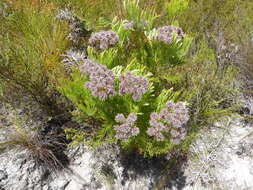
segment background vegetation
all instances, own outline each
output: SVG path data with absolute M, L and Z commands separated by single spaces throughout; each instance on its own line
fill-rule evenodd
M 237 106 L 236 97 L 239 91 L 236 81 L 246 74 L 248 83 L 252 80 L 252 49 L 253 22 L 252 18 L 253 2 L 249 0 L 240 1 L 236 0 L 196 0 L 164 1 L 140 0 L 139 4 L 142 9 L 149 11 L 153 9 L 156 17 L 153 27 L 173 24 L 182 27 L 183 31 L 193 39 L 188 53 L 184 58 L 185 64 L 175 67 L 171 67 L 165 70 L 161 69 L 156 71 L 156 75 L 160 75 L 166 89 L 172 88 L 177 94 L 178 100 L 188 101 L 191 117 L 190 123 L 191 131 L 189 137 L 179 149 L 187 151 L 188 146 L 198 133 L 199 129 L 226 115 L 233 114 Z M 92 31 L 107 30 L 113 26 L 112 21 L 116 16 L 118 20 L 127 18 L 127 13 L 123 6 L 123 0 L 22 0 L 18 1 L 6 0 L 0 2 L 0 67 L 1 101 L 12 103 L 13 99 L 21 101 L 21 97 L 28 96 L 37 101 L 50 116 L 58 115 L 69 110 L 67 101 L 63 100 L 62 89 L 61 82 L 71 80 L 62 63 L 63 55 L 72 45 L 68 37 L 70 30 L 67 22 L 61 22 L 56 17 L 60 10 L 69 9 L 82 21 L 86 23 L 87 29 Z M 88 132 L 71 128 L 65 130 L 68 137 L 76 142 L 86 142 Z M 86 122 L 77 105 L 72 113 L 74 120 L 80 123 Z M 118 62 L 125 60 L 124 53 L 119 51 Z M 89 135 L 98 137 L 96 131 L 89 129 Z M 101 124 L 89 119 L 89 124 Z M 98 138 L 100 143 L 104 142 L 104 138 Z M 247 92 L 251 95 L 251 87 Z M 72 98 L 72 104 L 76 103 Z

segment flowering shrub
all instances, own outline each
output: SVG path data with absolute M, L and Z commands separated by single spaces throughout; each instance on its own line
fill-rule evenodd
M 106 139 L 110 142 L 120 143 L 122 147 L 130 150 L 137 151 L 147 156 L 152 156 L 167 153 L 180 144 L 187 143 L 188 124 L 189 116 L 186 104 L 180 103 L 172 103 L 179 101 L 179 93 L 173 91 L 169 85 L 163 82 L 161 70 L 166 71 L 170 67 L 184 63 L 184 56 L 188 50 L 191 39 L 183 33 L 182 29 L 172 26 L 167 26 L 158 28 L 158 34 L 153 34 L 154 29 L 153 24 L 156 16 L 151 10 L 150 14 L 141 10 L 135 1 L 129 1 L 125 6 L 127 14 L 125 20 L 119 20 L 115 19 L 111 24 L 111 30 L 98 32 L 92 34 L 88 41 L 89 46 L 87 50 L 87 59 L 82 59 L 78 67 L 80 69 L 73 70 L 71 79 L 62 81 L 62 86 L 61 91 L 65 95 L 79 108 L 80 112 L 78 117 L 97 120 L 101 125 L 94 136 L 93 141 L 93 145 L 98 145 Z M 138 11 L 130 11 L 131 7 Z M 127 23 L 126 20 L 132 20 Z M 157 35 L 157 39 L 153 37 Z
M 217 57 L 217 52 L 209 47 L 216 34 L 218 27 L 220 33 L 224 30 L 225 36 L 234 41 L 237 33 L 244 25 L 247 29 L 245 35 L 246 44 L 250 29 L 249 19 L 233 19 L 243 17 L 248 18 L 250 6 L 245 6 L 250 0 L 239 6 L 236 0 L 218 1 L 209 0 L 205 3 L 199 0 L 196 7 L 196 2 L 187 0 L 153 1 L 149 0 L 141 3 L 144 7 L 138 8 L 138 0 L 123 0 L 123 8 L 113 21 L 108 21 L 117 9 L 111 4 L 118 5 L 118 1 L 102 1 L 94 4 L 91 0 L 80 4 L 81 0 L 70 1 L 68 6 L 77 11 L 77 15 L 85 16 L 88 25 L 94 32 L 87 30 L 85 22 L 67 9 L 60 11 L 55 20 L 55 9 L 61 3 L 66 8 L 66 1 L 55 1 L 37 4 L 18 1 L 11 3 L 7 3 L 0 19 L 2 27 L 0 33 L 0 67 L 1 91 L 0 96 L 9 102 L 11 96 L 16 105 L 16 99 L 28 95 L 44 107 L 51 116 L 58 116 L 74 108 L 55 92 L 59 90 L 77 107 L 72 113 L 75 120 L 85 125 L 79 129 L 66 129 L 66 135 L 76 143 L 85 140 L 96 146 L 106 141 L 117 143 L 123 148 L 148 156 L 166 154 L 175 149 L 186 150 L 198 130 L 198 126 L 202 126 L 232 112 L 234 100 L 234 80 L 236 72 L 230 64 L 224 66 Z M 191 43 L 191 38 L 183 30 L 195 33 L 196 38 L 192 51 L 188 54 L 188 49 Z M 154 3 L 160 6 L 167 5 L 167 13 L 159 8 L 159 20 L 153 9 Z M 229 10 L 230 18 L 225 13 L 221 19 L 219 14 L 224 8 Z M 205 10 L 216 13 L 207 19 Z M 58 63 L 60 59 L 67 72 L 63 72 L 62 68 Z M 232 21 L 238 27 L 228 27 Z M 203 36 L 207 37 L 208 43 L 201 40 Z M 110 13 L 106 15 L 106 8 L 111 9 Z M 105 19 L 98 19 L 99 15 L 104 15 Z M 175 19 L 184 17 L 182 22 Z M 193 23 L 189 24 L 189 14 Z M 181 13 L 188 8 L 186 14 Z M 232 34 L 230 28 L 235 28 Z M 218 48 L 224 43 L 218 43 Z M 218 24 L 213 24 L 216 19 Z

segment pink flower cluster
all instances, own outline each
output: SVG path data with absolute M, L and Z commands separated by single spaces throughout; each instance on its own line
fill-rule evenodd
M 176 35 L 176 38 L 181 40 L 182 39 L 184 38 L 184 33 L 182 29 L 178 27 L 172 26 L 164 26 L 157 29 L 158 34 L 155 39 L 159 41 L 163 42 L 167 44 L 171 44 L 173 41 L 173 35 Z
M 85 59 L 83 60 L 84 64 L 78 68 L 85 75 L 89 77 L 90 81 L 85 83 L 85 87 L 89 89 L 92 93 L 93 96 L 98 98 L 102 100 L 106 100 L 106 99 L 115 95 L 116 95 L 115 86 L 115 78 L 113 72 L 105 67 L 105 66 L 99 64 L 89 59 Z M 119 95 L 124 96 L 122 95 L 128 94 L 132 95 L 133 100 L 135 101 L 139 101 L 144 93 L 147 92 L 148 88 L 148 81 L 146 78 L 139 76 L 133 76 L 131 72 L 125 72 L 127 73 L 121 75 L 119 78 L 120 82 L 119 87 Z
M 119 93 L 121 96 L 127 94 L 131 94 L 134 101 L 140 101 L 141 98 L 144 93 L 147 92 L 148 88 L 148 81 L 146 78 L 139 76 L 133 76 L 131 72 L 126 72 L 125 75 L 121 75 L 119 79 L 120 79 L 119 89 Z
M 93 33 L 90 38 L 89 41 L 90 46 L 97 50 L 98 51 L 104 51 L 112 47 L 113 47 L 118 43 L 119 39 L 118 35 L 115 32 L 111 31 L 100 31 L 102 32 Z
M 89 89 L 92 93 L 93 96 L 99 98 L 100 100 L 104 100 L 116 94 L 114 87 L 114 83 L 115 78 L 113 72 L 105 67 L 105 66 L 99 64 L 89 59 L 85 59 L 84 61 L 84 65 L 83 65 L 79 68 L 82 73 L 89 77 L 90 81 L 85 83 L 85 87 Z
M 181 102 L 177 103 L 169 102 L 166 103 L 166 108 L 162 109 L 159 113 L 154 112 L 150 115 L 150 119 L 149 123 L 151 127 L 147 130 L 147 134 L 150 136 L 154 136 L 155 137 L 157 141 L 163 141 L 165 137 L 164 138 L 163 132 L 169 132 L 171 136 L 171 142 L 174 144 L 180 144 L 181 141 L 184 140 L 187 133 L 186 125 L 184 125 L 188 122 L 189 118 L 189 115 L 188 110 L 185 105 Z
M 116 132 L 116 136 L 115 137 L 120 140 L 126 141 L 127 140 L 131 137 L 136 136 L 140 133 L 139 128 L 138 128 L 134 125 L 137 119 L 137 117 L 135 113 L 130 113 L 127 118 L 122 114 L 117 114 L 116 118 L 115 116 L 115 121 L 121 124 L 122 125 L 115 125 L 114 128 Z

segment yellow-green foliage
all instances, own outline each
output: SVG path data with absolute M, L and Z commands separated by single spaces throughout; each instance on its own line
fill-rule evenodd
M 9 5 L 6 16 L 1 18 L 0 43 L 1 48 L 0 57 L 0 76 L 5 86 L 6 93 L 13 91 L 17 93 L 21 91 L 27 93 L 44 106 L 54 109 L 54 100 L 49 96 L 54 90 L 56 79 L 62 71 L 61 70 L 59 64 L 61 57 L 68 45 L 66 38 L 68 32 L 67 27 L 56 20 L 54 10 L 45 4 L 43 7 L 37 7 L 21 1 L 13 5 Z
M 216 60 L 214 51 L 208 47 L 207 42 L 202 41 L 197 48 L 196 54 L 192 56 L 188 59 L 188 64 L 173 68 L 168 72 L 165 78 L 176 90 L 182 92 L 181 97 L 191 103 L 192 114 L 194 115 L 193 119 L 196 124 L 205 123 L 211 120 L 211 123 L 217 117 L 227 114 L 231 113 L 231 105 L 234 105 L 234 98 L 238 92 L 238 87 L 235 86 L 234 82 L 238 73 L 238 71 L 235 66 L 229 66 L 220 73 L 218 71 L 219 69 Z
M 133 1 L 126 0 L 123 7 L 126 16 L 123 19 L 134 21 L 136 26 L 133 31 L 124 29 L 124 21 L 116 17 L 112 23 L 105 23 L 104 27 L 112 26 L 111 29 L 117 33 L 120 39 L 119 43 L 116 47 L 104 52 L 97 52 L 88 47 L 88 57 L 112 70 L 116 78 L 115 81 L 116 85 L 119 84 L 119 76 L 127 72 L 131 72 L 135 75 L 145 77 L 149 82 L 148 90 L 139 102 L 133 101 L 132 97 L 127 95 L 123 96 L 117 95 L 103 101 L 93 97 L 90 91 L 83 85 L 90 79 L 81 75 L 78 70 L 74 70 L 70 79 L 63 79 L 60 86 L 60 91 L 82 112 L 83 116 L 87 120 L 91 118 L 100 122 L 100 125 L 93 138 L 94 144 L 98 145 L 102 143 L 106 140 L 110 142 L 119 142 L 123 148 L 133 151 L 138 151 L 147 156 L 153 156 L 162 154 L 170 151 L 174 146 L 168 138 L 163 142 L 158 142 L 149 136 L 146 132 L 149 127 L 150 114 L 156 111 L 160 111 L 165 105 L 168 100 L 177 101 L 177 92 L 172 91 L 160 80 L 163 73 L 158 73 L 159 69 L 166 71 L 171 67 L 183 64 L 185 56 L 193 39 L 186 35 L 183 40 L 175 39 L 171 44 L 167 44 L 154 40 L 153 36 L 155 32 L 154 27 L 157 16 L 152 10 L 142 10 L 139 6 L 137 0 Z M 140 131 L 140 135 L 130 139 L 127 142 L 119 141 L 115 138 L 115 131 L 113 126 L 116 126 L 115 117 L 122 112 L 126 116 L 134 112 L 138 117 L 136 124 Z M 74 138 L 76 135 L 68 135 Z M 144 22 L 148 23 L 146 26 Z
M 167 5 L 167 10 L 169 18 L 173 19 L 178 16 L 179 16 L 188 8 L 189 4 L 189 0 L 170 0 Z
M 252 41 L 253 31 L 253 18 L 252 14 L 253 6 L 253 0 L 199 0 L 197 1 L 191 0 L 189 4 L 189 8 L 185 12 L 179 16 L 177 18 L 184 30 L 193 35 L 198 39 L 203 39 L 205 36 L 208 40 L 208 44 L 214 48 L 220 40 L 214 42 L 218 35 L 222 33 L 223 35 L 225 46 L 232 43 L 238 45 L 238 52 L 236 52 L 236 56 L 241 58 L 233 61 L 238 65 L 244 78 L 250 81 L 245 85 L 246 89 L 253 89 L 249 85 L 253 77 L 252 74 L 253 63 L 252 54 L 253 45 Z M 225 47 L 228 48 L 228 52 L 230 47 Z
M 193 33 L 199 38 L 204 35 L 208 35 L 210 37 L 217 34 L 218 31 L 225 31 L 224 38 L 233 42 L 241 42 L 242 39 L 246 37 L 248 41 L 249 34 L 252 34 L 253 22 L 252 18 L 253 2 L 250 0 L 196 0 L 190 0 L 189 7 L 184 13 L 177 17 L 180 22 L 180 25 L 189 33 Z
M 66 138 L 67 140 L 71 140 L 72 141 L 71 145 L 73 146 L 77 146 L 81 143 L 83 143 L 84 139 L 86 134 L 80 131 L 74 129 L 68 128 L 66 130 L 65 128 Z
M 155 106 L 159 110 L 166 100 L 171 99 L 175 101 L 188 101 L 192 120 L 188 123 L 190 127 L 190 131 L 183 143 L 176 147 L 168 141 L 158 142 L 152 138 L 148 138 L 147 135 L 141 135 L 131 141 L 122 144 L 122 148 L 138 151 L 146 156 L 153 156 L 166 153 L 176 148 L 186 151 L 191 143 L 195 138 L 200 128 L 225 116 L 233 113 L 235 106 L 234 98 L 237 94 L 237 88 L 233 85 L 237 75 L 237 69 L 232 66 L 226 68 L 221 75 L 217 75 L 217 65 L 214 51 L 208 47 L 206 42 L 202 41 L 198 47 L 196 53 L 187 59 L 187 64 L 166 69 L 163 67 L 157 71 L 159 75 L 165 81 L 163 88 L 174 89 L 167 91 L 167 95 L 156 98 L 146 99 L 143 100 L 143 107 L 140 105 L 134 105 L 130 100 L 126 104 L 130 107 L 124 106 L 124 101 L 117 102 L 113 100 L 109 103 L 100 102 L 91 97 L 88 91 L 83 86 L 85 80 L 79 73 L 74 73 L 73 80 L 63 82 L 63 92 L 82 112 L 80 116 L 88 119 L 90 116 L 97 117 L 99 112 L 103 114 L 99 117 L 105 124 L 97 128 L 99 132 L 94 131 L 94 134 L 89 134 L 88 137 L 92 137 L 94 141 L 93 146 L 101 145 L 106 137 L 110 137 L 109 142 L 115 142 L 112 137 L 116 134 L 112 130 L 111 126 L 114 121 L 114 116 L 118 113 L 128 113 L 133 111 L 142 114 L 149 114 Z M 86 134 L 79 131 L 66 131 L 68 135 L 76 143 L 85 138 Z M 145 131 L 148 119 L 145 116 L 144 121 L 140 121 L 144 131 Z M 149 103 L 151 106 L 145 106 L 144 103 Z M 134 106 L 131 111 L 130 105 Z M 140 148 L 135 150 L 136 146 Z M 163 100 L 158 98 L 166 98 Z M 123 105 L 119 107 L 116 105 Z M 103 113 L 107 113 L 105 116 Z

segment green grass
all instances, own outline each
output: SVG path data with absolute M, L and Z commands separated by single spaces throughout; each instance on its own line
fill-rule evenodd
M 34 8 L 31 4 L 28 6 L 23 6 L 27 4 L 11 7 L 7 10 L 8 14 L 0 20 L 1 27 L 0 34 L 0 42 L 1 46 L 0 59 L 0 77 L 3 82 L 5 96 L 14 95 L 20 96 L 22 92 L 31 96 L 36 101 L 42 105 L 49 113 L 57 109 L 56 100 L 54 100 L 52 96 L 55 91 L 56 81 L 57 78 L 62 71 L 60 64 L 61 56 L 68 46 L 68 42 L 66 39 L 68 32 L 67 26 L 56 20 L 54 11 L 46 6 L 38 8 Z
M 182 14 L 177 17 L 181 26 L 183 27 L 185 31 L 194 34 L 198 38 L 205 36 L 211 38 L 216 36 L 219 31 L 224 31 L 225 39 L 231 42 L 237 43 L 241 43 L 246 40 L 248 40 L 248 36 L 252 34 L 252 23 L 253 25 L 252 16 L 253 2 L 250 0 L 240 1 L 242 0 L 197 0 L 199 1 L 190 0 L 189 8 Z

